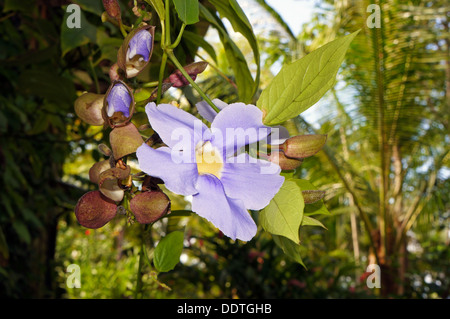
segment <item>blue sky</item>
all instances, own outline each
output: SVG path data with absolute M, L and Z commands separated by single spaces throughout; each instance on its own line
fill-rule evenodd
M 312 15 L 313 10 L 314 6 L 317 1 L 311 0 L 266 0 L 266 3 L 276 10 L 283 18 L 290 27 L 294 34 L 297 35 L 301 30 L 302 24 L 309 21 Z

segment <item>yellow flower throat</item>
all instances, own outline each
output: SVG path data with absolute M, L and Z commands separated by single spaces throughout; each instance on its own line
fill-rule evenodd
M 196 153 L 196 158 L 198 173 L 201 175 L 207 174 L 211 174 L 215 176 L 220 179 L 223 166 L 223 162 L 222 158 L 218 149 L 212 146 L 212 144 L 208 141 L 202 145 L 197 148 Z

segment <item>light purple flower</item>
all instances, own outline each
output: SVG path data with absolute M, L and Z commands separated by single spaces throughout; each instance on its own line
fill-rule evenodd
M 278 126 L 271 127 L 271 134 L 267 136 L 267 144 L 278 145 L 283 143 L 286 139 L 290 137 L 288 130 L 284 127 L 280 125 L 276 125 Z M 212 123 L 214 119 L 218 113 L 205 101 L 202 101 L 196 104 L 197 109 L 200 115 L 209 122 Z M 225 108 L 228 104 L 218 99 L 214 99 L 212 102 L 221 110 Z
M 186 196 L 192 195 L 192 210 L 212 223 L 230 238 L 248 241 L 256 234 L 257 227 L 247 209 L 258 210 L 265 207 L 279 190 L 284 180 L 279 174 L 281 170 L 278 165 L 252 157 L 246 153 L 236 153 L 242 146 L 256 142 L 266 137 L 270 129 L 262 124 L 262 112 L 255 106 L 238 103 L 228 105 L 216 99 L 215 104 L 223 108 L 213 119 L 210 128 L 192 115 L 170 104 L 157 105 L 153 103 L 146 105 L 146 111 L 151 125 L 167 146 L 154 149 L 145 143 L 137 149 L 137 156 L 141 170 L 152 176 L 161 178 L 169 191 Z M 244 131 L 245 137 L 232 134 Z
M 116 112 L 122 112 L 125 117 L 128 118 L 130 113 L 130 106 L 132 102 L 132 98 L 126 86 L 118 81 L 111 89 L 106 99 L 107 103 L 108 103 L 107 108 L 107 114 L 110 118 Z

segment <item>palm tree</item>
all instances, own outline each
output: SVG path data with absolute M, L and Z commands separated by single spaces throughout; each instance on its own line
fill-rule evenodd
M 341 73 L 343 86 L 335 87 L 330 94 L 333 118 L 325 118 L 320 121 L 323 127 L 328 127 L 328 140 L 322 156 L 328 163 L 319 169 L 331 168 L 340 182 L 343 191 L 335 195 L 347 198 L 344 202 L 356 212 L 363 226 L 370 245 L 369 263 L 377 263 L 381 268 L 381 295 L 403 294 L 407 265 L 407 249 L 408 235 L 420 215 L 439 215 L 447 207 L 437 201 L 431 206 L 432 199 L 446 193 L 443 181 L 448 175 L 449 142 L 448 125 L 450 93 L 449 20 L 447 13 L 450 8 L 447 1 L 380 1 L 375 1 L 375 6 L 370 6 L 371 1 L 337 0 L 321 2 L 324 14 L 318 14 L 310 25 L 306 26 L 298 39 L 306 53 L 336 37 L 362 29 L 349 50 Z M 296 121 L 299 130 L 314 131 L 313 126 L 300 116 Z M 350 214 L 353 236 L 358 230 L 356 216 Z M 353 245 L 357 259 L 359 246 L 354 235 Z M 310 174 L 317 174 L 312 167 Z

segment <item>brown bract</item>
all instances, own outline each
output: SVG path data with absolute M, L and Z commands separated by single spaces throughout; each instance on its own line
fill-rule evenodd
M 80 118 L 85 122 L 91 125 L 96 126 L 100 126 L 104 124 L 104 120 L 102 114 L 103 103 L 104 95 L 100 94 L 90 93 L 89 92 L 83 94 L 75 100 L 74 106 L 75 112 L 79 118 Z
M 124 190 L 122 188 L 120 184 L 122 179 L 126 179 L 130 175 L 131 169 L 128 165 L 125 169 L 117 167 L 111 168 L 104 171 L 99 175 L 98 183 L 100 192 L 105 196 L 112 200 L 116 202 L 120 202 L 123 198 L 124 194 Z
M 76 206 L 75 210 L 75 214 L 77 219 L 80 224 L 85 227 L 94 229 L 99 228 L 103 226 L 115 217 L 117 211 L 117 207 L 114 201 L 111 200 L 102 195 L 99 191 L 92 191 L 83 195 L 79 200 Z
M 110 136 L 110 144 L 112 149 L 113 155 L 116 160 L 120 159 L 125 156 L 136 152 L 137 148 L 143 144 L 143 139 L 135 125 L 129 122 L 126 126 L 116 127 L 111 131 Z
M 303 161 L 302 159 L 289 158 L 285 156 L 286 155 L 282 152 L 273 151 L 269 157 L 269 161 L 273 163 L 278 164 L 282 170 L 291 170 L 295 169 L 301 165 Z
M 137 221 L 142 224 L 148 224 L 153 222 L 157 220 L 166 214 L 170 211 L 170 201 L 168 197 L 163 192 L 159 191 L 150 191 L 137 194 L 130 202 L 130 209 L 135 216 Z
M 281 149 L 287 157 L 294 158 L 304 158 L 309 157 L 315 154 L 321 150 L 325 144 L 327 139 L 327 135 L 302 135 L 289 138 L 281 145 Z

